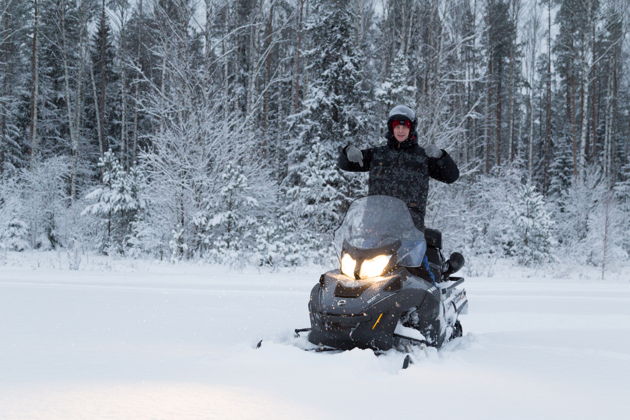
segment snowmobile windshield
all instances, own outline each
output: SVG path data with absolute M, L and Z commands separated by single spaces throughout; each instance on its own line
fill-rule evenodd
M 351 204 L 340 227 L 335 232 L 334 243 L 339 256 L 343 252 L 344 241 L 352 247 L 363 249 L 372 249 L 384 247 L 399 242 L 400 244 L 396 251 L 399 265 L 410 267 L 420 266 L 426 250 L 426 244 L 423 232 L 416 228 L 406 205 L 402 200 L 389 196 L 375 195 L 358 199 Z

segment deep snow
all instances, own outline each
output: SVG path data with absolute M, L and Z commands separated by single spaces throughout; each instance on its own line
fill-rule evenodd
M 277 271 L 249 269 L 241 271 L 203 264 L 179 264 L 83 257 L 80 271 L 69 271 L 68 256 L 61 253 L 7 253 L 0 263 L 0 419 L 148 419 L 366 419 L 389 418 L 476 419 L 621 419 L 630 418 L 630 270 L 622 269 L 602 282 L 596 270 L 547 267 L 534 271 L 497 264 L 492 277 L 466 277 L 471 312 L 462 318 L 465 335 L 442 350 L 416 351 L 415 365 L 400 371 L 403 355 L 394 351 L 377 358 L 369 351 L 355 350 L 339 354 L 314 354 L 300 350 L 291 335 L 292 328 L 308 326 L 307 302 L 309 291 L 323 269 L 315 267 Z M 261 349 L 253 349 L 260 338 L 266 339 Z M 552 278 L 551 271 L 560 272 L 560 278 Z

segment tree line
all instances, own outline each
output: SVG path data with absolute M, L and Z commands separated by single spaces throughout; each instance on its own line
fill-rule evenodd
M 334 167 L 339 148 L 349 143 L 362 147 L 381 143 L 387 109 L 401 102 L 417 110 L 420 141 L 445 148 L 457 160 L 463 175 L 455 188 L 433 185 L 428 217 L 447 234 L 447 241 L 476 255 L 518 257 L 524 264 L 554 259 L 552 248 L 573 249 L 585 261 L 604 266 L 609 259 L 628 256 L 630 165 L 630 92 L 628 36 L 629 6 L 624 0 L 235 0 L 0 0 L 0 241 L 6 249 L 90 247 L 101 252 L 234 262 L 246 259 L 259 264 L 293 264 L 330 257 L 327 239 L 351 200 L 365 193 L 365 175 L 343 174 Z

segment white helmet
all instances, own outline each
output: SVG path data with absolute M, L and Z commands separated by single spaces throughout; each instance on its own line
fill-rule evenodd
M 407 120 L 411 122 L 411 132 L 415 131 L 417 123 L 416 113 L 410 108 L 404 105 L 398 105 L 391 109 L 389 113 L 387 125 L 389 131 L 392 131 L 391 122 L 399 120 Z

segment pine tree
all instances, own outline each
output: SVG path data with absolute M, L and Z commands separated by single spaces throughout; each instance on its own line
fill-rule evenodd
M 604 22 L 599 34 L 596 57 L 602 57 L 597 67 L 598 71 L 594 76 L 596 80 L 596 85 L 600 87 L 600 94 L 596 101 L 600 106 L 594 110 L 598 120 L 596 125 L 593 120 L 592 125 L 596 130 L 596 134 L 592 140 L 592 146 L 591 151 L 594 162 L 600 162 L 604 169 L 605 176 L 613 183 L 623 176 L 623 166 L 628 160 L 628 149 L 624 150 L 624 146 L 628 131 L 624 130 L 623 117 L 629 106 L 627 101 L 623 100 L 624 86 L 621 76 L 624 70 L 628 68 L 628 63 L 623 61 L 624 18 L 620 9 L 611 4 L 605 11 Z
M 284 182 L 284 187 L 289 203 L 289 210 L 298 218 L 300 227 L 308 229 L 312 247 L 319 248 L 321 232 L 330 232 L 336 226 L 350 199 L 360 187 L 356 177 L 354 183 L 349 182 L 350 177 L 343 174 L 335 167 L 340 148 L 349 142 L 361 146 L 356 134 L 365 123 L 365 117 L 360 107 L 363 93 L 359 89 L 361 78 L 361 61 L 355 45 L 354 16 L 342 0 L 319 0 L 314 3 L 308 27 L 309 38 L 312 48 L 308 57 L 312 63 L 309 69 L 311 77 L 304 103 L 304 110 L 293 117 L 295 138 L 289 143 L 289 170 Z
M 564 137 L 555 138 L 553 149 L 553 160 L 550 166 L 549 176 L 550 184 L 548 193 L 551 198 L 558 201 L 562 195 L 571 184 L 572 174 L 571 149 L 570 140 Z
M 560 7 L 556 16 L 556 21 L 559 25 L 559 31 L 554 48 L 556 55 L 556 66 L 561 82 L 561 94 L 565 103 L 564 109 L 565 135 L 571 142 L 572 170 L 574 178 L 584 169 L 585 159 L 585 143 L 589 118 L 587 112 L 590 99 L 589 86 L 592 76 L 590 72 L 593 61 L 593 35 L 596 22 L 596 12 L 599 6 L 599 0 L 558 0 Z
M 202 235 L 201 241 L 210 248 L 210 258 L 234 264 L 241 264 L 245 250 L 253 251 L 256 220 L 253 210 L 259 206 L 258 199 L 249 191 L 250 186 L 247 176 L 240 171 L 237 165 L 228 164 L 221 175 L 221 187 L 218 193 L 208 204 L 204 217 L 197 218 L 196 222 Z
M 518 55 L 516 48 L 516 24 L 510 14 L 510 6 L 506 0 L 488 0 L 486 8 L 486 33 L 484 39 L 484 44 L 487 56 L 487 65 L 486 76 L 487 82 L 486 105 L 486 119 L 485 172 L 489 172 L 494 165 L 501 165 L 503 157 L 506 153 L 505 139 L 510 138 L 510 133 L 506 133 L 506 120 L 512 116 L 506 111 L 509 103 L 509 97 L 514 94 L 514 85 L 510 77 L 510 68 L 515 65 L 514 61 Z
M 396 56 L 391 68 L 391 73 L 375 92 L 376 99 L 380 102 L 383 107 L 382 111 L 382 115 L 386 115 L 387 111 L 397 105 L 402 104 L 414 109 L 417 107 L 415 102 L 417 89 L 413 84 L 408 64 L 407 63 L 408 57 L 401 51 Z
M 102 171 L 102 184 L 84 197 L 89 201 L 95 202 L 87 206 L 81 215 L 95 215 L 103 220 L 103 230 L 99 250 L 105 254 L 118 253 L 124 253 L 127 247 L 127 242 L 132 231 L 132 226 L 137 214 L 146 206 L 139 194 L 139 174 L 136 168 L 132 168 L 129 172 L 125 171 L 118 159 L 111 150 L 105 152 L 103 158 L 99 160 L 99 166 Z
M 23 50 L 27 48 L 28 42 L 28 3 L 14 0 L 0 1 L 0 174 L 6 171 L 15 173 L 17 169 L 26 165 L 25 145 L 26 131 L 26 116 L 24 111 L 27 107 L 26 99 L 28 88 L 28 69 Z
M 554 76 L 548 72 L 550 66 L 547 53 L 538 56 L 537 71 L 538 77 L 535 91 L 533 109 L 533 135 L 531 147 L 531 157 L 528 152 L 528 162 L 532 168 L 533 180 L 544 195 L 548 196 L 550 192 L 550 186 L 552 173 L 560 175 L 561 167 L 552 168 L 552 163 L 556 157 L 559 164 L 563 159 L 555 147 L 563 148 L 561 139 L 556 139 L 554 148 L 552 136 L 555 128 L 551 114 L 551 108 L 552 98 L 548 96 L 553 94 L 550 79 Z M 564 185 L 570 181 L 570 175 L 559 184 Z M 555 192 L 559 192 L 560 185 L 555 185 Z M 569 161 L 565 161 L 563 165 L 568 165 Z M 530 164 L 529 158 L 533 159 Z M 566 154 L 566 150 L 561 153 Z
M 470 2 L 465 1 L 462 8 L 461 36 L 464 41 L 461 50 L 462 68 L 464 81 L 462 100 L 464 106 L 465 124 L 465 137 L 462 145 L 460 142 L 460 158 L 457 162 L 466 165 L 474 165 L 481 160 L 479 144 L 482 137 L 482 131 L 480 131 L 480 120 L 482 105 L 483 90 L 479 75 L 481 75 L 483 55 L 481 49 L 477 44 L 477 38 L 476 10 L 471 8 Z
M 68 181 L 70 201 L 75 201 L 92 180 L 86 167 L 85 152 L 85 102 L 88 95 L 88 56 L 89 46 L 88 25 L 94 16 L 97 9 L 96 0 L 87 0 L 79 2 L 60 1 L 41 3 L 40 46 L 38 50 L 41 55 L 39 61 L 38 113 L 37 136 L 42 157 L 53 156 L 71 156 L 71 173 Z
M 107 19 L 105 5 L 103 1 L 96 31 L 92 37 L 91 46 L 91 60 L 89 74 L 89 99 L 88 120 L 92 134 L 92 138 L 96 140 L 96 144 L 92 141 L 93 145 L 87 153 L 90 160 L 95 164 L 102 158 L 107 150 L 118 151 L 119 145 L 113 139 L 119 137 L 120 130 L 116 123 L 119 118 L 114 112 L 116 93 L 116 84 L 118 77 L 114 71 L 114 62 L 115 54 L 110 26 Z
M 28 240 L 28 235 L 29 233 L 27 224 L 18 217 L 13 217 L 0 233 L 0 247 L 8 250 L 21 252 L 30 248 Z
M 160 68 L 157 47 L 159 39 L 159 25 L 143 7 L 143 1 L 139 1 L 133 9 L 129 20 L 126 24 L 126 32 L 121 34 L 120 45 L 116 53 L 122 65 L 119 73 L 123 79 L 121 89 L 128 93 L 121 100 L 121 120 L 126 122 L 121 128 L 122 158 L 124 166 L 128 167 L 138 160 L 140 150 L 144 150 L 150 145 L 148 139 L 155 130 L 157 125 L 155 116 L 151 115 L 143 109 L 143 105 L 151 93 L 152 86 L 160 86 Z
M 519 264 L 532 265 L 553 260 L 551 254 L 553 241 L 552 237 L 553 221 L 542 196 L 533 185 L 526 184 L 519 187 L 517 195 L 510 203 L 507 219 L 512 221 L 504 243 L 506 254 L 518 257 Z

